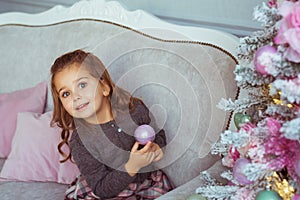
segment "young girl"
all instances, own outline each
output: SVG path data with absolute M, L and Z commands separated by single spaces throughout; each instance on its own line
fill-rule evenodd
M 160 170 L 155 169 L 152 164 L 162 159 L 163 155 L 162 147 L 166 145 L 166 139 L 164 130 L 160 130 L 156 133 L 154 141 L 142 146 L 133 138 L 133 132 L 137 126 L 144 124 L 150 124 L 151 120 L 148 109 L 141 100 L 133 97 L 126 91 L 115 85 L 102 62 L 94 55 L 81 50 L 78 50 L 65 54 L 56 59 L 51 69 L 51 88 L 54 104 L 53 116 L 51 124 L 56 124 L 62 129 L 61 136 L 62 140 L 58 146 L 59 153 L 64 156 L 64 162 L 72 158 L 78 167 L 81 173 L 76 179 L 68 188 L 65 195 L 65 199 L 154 199 L 171 190 L 172 186 L 166 175 Z M 69 149 L 68 153 L 62 150 L 66 145 Z

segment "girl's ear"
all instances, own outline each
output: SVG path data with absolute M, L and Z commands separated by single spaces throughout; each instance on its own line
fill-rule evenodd
M 103 94 L 106 98 L 109 94 L 109 91 L 105 90 L 103 90 Z
M 106 97 L 109 96 L 110 92 L 110 87 L 109 86 L 104 79 L 101 79 L 100 81 L 102 88 L 103 95 Z

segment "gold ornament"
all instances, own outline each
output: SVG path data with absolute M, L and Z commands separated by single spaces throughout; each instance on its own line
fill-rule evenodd
M 291 186 L 290 186 L 288 181 L 284 178 L 282 178 L 276 173 L 278 172 L 274 172 L 272 176 L 268 177 L 268 181 L 270 184 L 271 188 L 279 194 L 283 200 L 291 200 L 295 193 L 295 189 Z

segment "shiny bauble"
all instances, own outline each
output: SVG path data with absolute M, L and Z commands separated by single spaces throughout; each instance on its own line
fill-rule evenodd
M 272 190 L 263 190 L 259 192 L 255 198 L 255 200 L 282 200 L 282 199 L 277 192 L 276 192 Z
M 185 199 L 188 200 L 205 200 L 207 199 L 199 194 L 193 194 L 189 196 Z
M 243 115 L 242 113 L 235 113 L 234 116 L 234 123 L 235 125 L 239 130 L 240 126 L 240 122 L 241 118 Z
M 255 70 L 261 74 L 264 75 L 269 75 L 272 68 L 274 68 L 273 59 L 273 58 L 277 53 L 277 49 L 269 44 L 258 49 L 255 54 L 254 58 L 254 62 Z
M 146 124 L 142 125 L 141 125 L 137 127 L 134 133 L 134 136 L 137 142 L 139 142 L 139 144 L 144 145 L 148 143 L 149 141 L 153 141 L 155 138 L 155 133 L 154 129 L 149 125 Z
M 247 185 L 253 183 L 253 181 L 248 180 L 247 176 L 243 173 L 243 169 L 244 170 L 246 165 L 250 163 L 250 161 L 248 159 L 244 158 L 240 158 L 236 160 L 233 167 L 233 177 L 236 181 L 242 185 Z
M 238 130 L 239 129 L 240 129 L 242 125 L 248 123 L 248 122 L 252 122 L 253 120 L 249 115 L 240 113 L 235 113 L 234 116 L 234 123 Z

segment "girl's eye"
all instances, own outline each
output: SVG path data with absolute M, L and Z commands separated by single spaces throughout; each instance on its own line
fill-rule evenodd
M 86 87 L 86 83 L 79 83 L 79 88 L 83 89 L 84 88 Z
M 64 98 L 68 97 L 70 94 L 69 92 L 63 92 L 61 96 Z

